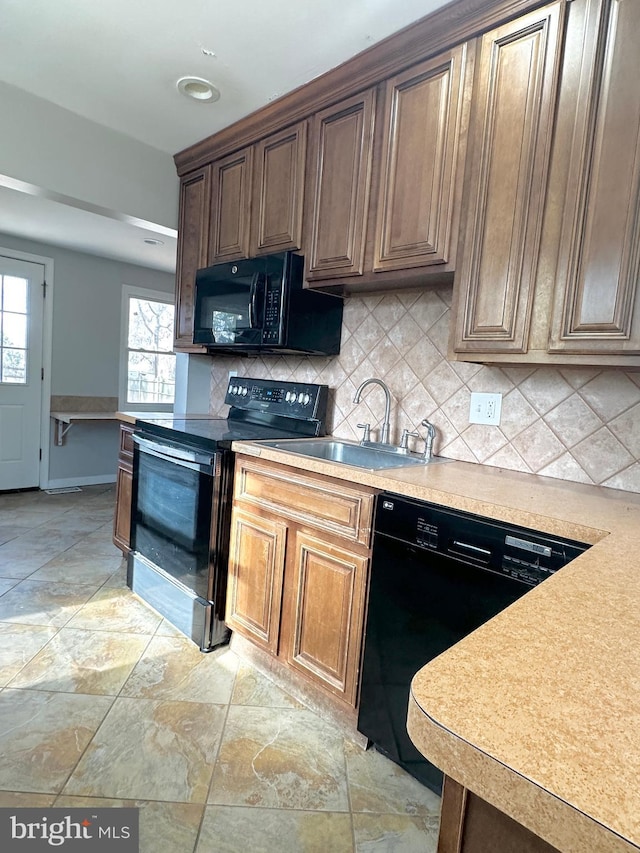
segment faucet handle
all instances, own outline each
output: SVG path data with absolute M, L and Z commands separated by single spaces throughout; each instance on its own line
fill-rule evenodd
M 361 441 L 366 442 L 370 441 L 370 433 L 371 427 L 369 423 L 363 424 L 357 424 L 357 428 L 363 429 L 364 433 Z
M 419 437 L 419 432 L 411 431 L 407 429 L 403 429 L 401 437 L 400 448 L 403 449 L 408 449 L 408 441 L 409 437 Z

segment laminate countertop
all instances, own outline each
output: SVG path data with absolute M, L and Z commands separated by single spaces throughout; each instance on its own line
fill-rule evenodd
M 408 712 L 408 732 L 421 752 L 445 773 L 565 853 L 603 853 L 640 850 L 640 495 L 461 462 L 402 468 L 374 472 L 292 454 L 252 442 L 236 442 L 233 450 L 311 471 L 585 542 L 593 547 L 418 672 L 413 680 Z

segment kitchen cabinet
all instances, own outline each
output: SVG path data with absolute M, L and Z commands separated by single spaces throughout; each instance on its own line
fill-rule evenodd
M 211 223 L 210 228 L 208 265 L 245 258 L 249 255 L 252 178 L 254 147 L 248 147 L 212 163 Z
M 207 256 L 209 225 L 209 216 L 211 205 L 211 166 L 206 166 L 183 177 L 180 183 L 180 191 L 175 305 L 176 303 L 174 349 L 178 351 L 197 352 L 204 352 L 204 348 L 193 344 L 194 308 L 194 287 L 196 270 L 207 265 Z
M 254 208 L 250 254 L 254 255 L 300 249 L 302 245 L 303 204 L 305 185 L 305 170 L 307 135 L 307 122 L 305 121 L 258 142 L 256 146 L 254 186 L 253 192 Z
M 253 458 L 237 456 L 234 486 L 226 620 L 229 627 L 273 655 L 280 664 L 351 709 L 356 705 L 364 624 L 365 598 L 369 564 L 374 492 L 370 489 Z
M 467 217 L 461 225 L 459 258 L 453 306 L 454 353 L 496 353 L 525 353 L 531 318 L 547 174 L 549 166 L 551 136 L 562 43 L 562 17 L 565 3 L 556 2 L 490 31 L 481 38 L 472 99 L 467 158 L 466 192 L 462 203 Z
M 548 350 L 552 353 L 640 355 L 640 254 L 638 247 L 640 235 L 640 88 L 637 83 L 640 72 L 640 5 L 622 0 L 591 0 L 585 7 L 584 49 L 577 87 L 575 112 L 566 109 L 559 112 L 557 134 L 558 167 L 567 173 L 564 211 L 559 230 L 559 243 Z
M 464 162 L 467 112 L 471 81 L 473 51 L 464 43 L 435 58 L 406 70 L 387 81 L 385 86 L 382 154 L 378 161 L 380 171 L 373 269 L 378 272 L 440 264 L 442 270 L 453 270 Z
M 449 777 L 445 777 L 443 790 L 441 818 L 438 845 L 438 853 L 513 853 L 558 853 L 557 849 L 514 820 Z
M 312 141 L 312 167 L 311 178 L 313 185 L 308 274 L 309 281 L 362 274 L 364 267 L 365 236 L 372 163 L 376 91 L 371 89 L 360 94 L 346 99 L 336 105 L 317 113 L 313 118 Z
M 116 508 L 114 520 L 113 543 L 122 551 L 124 556 L 128 554 L 130 547 L 131 508 L 133 476 L 133 436 L 134 426 L 121 422 L 119 437 L 119 451 L 116 484 Z
M 211 227 L 209 249 L 209 264 L 231 261 L 261 254 L 300 249 L 302 241 L 302 225 L 306 146 L 306 122 L 302 122 L 212 163 Z

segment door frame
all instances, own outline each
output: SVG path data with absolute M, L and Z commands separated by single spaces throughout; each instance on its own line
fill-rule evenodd
M 54 258 L 43 256 L 6 247 L 0 245 L 0 256 L 41 265 L 44 267 L 44 279 L 46 283 L 46 295 L 44 301 L 42 339 L 42 366 L 44 370 L 44 378 L 41 383 L 41 410 L 40 443 L 42 454 L 39 465 L 39 489 L 48 488 L 49 480 L 50 418 L 52 346 L 54 271 Z

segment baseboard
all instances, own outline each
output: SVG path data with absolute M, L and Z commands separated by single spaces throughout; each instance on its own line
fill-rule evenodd
M 111 474 L 107 475 L 95 475 L 88 477 L 79 477 L 52 479 L 46 484 L 40 486 L 41 489 L 50 488 L 60 488 L 76 486 L 85 486 L 107 484 L 111 484 L 116 482 L 116 476 Z

